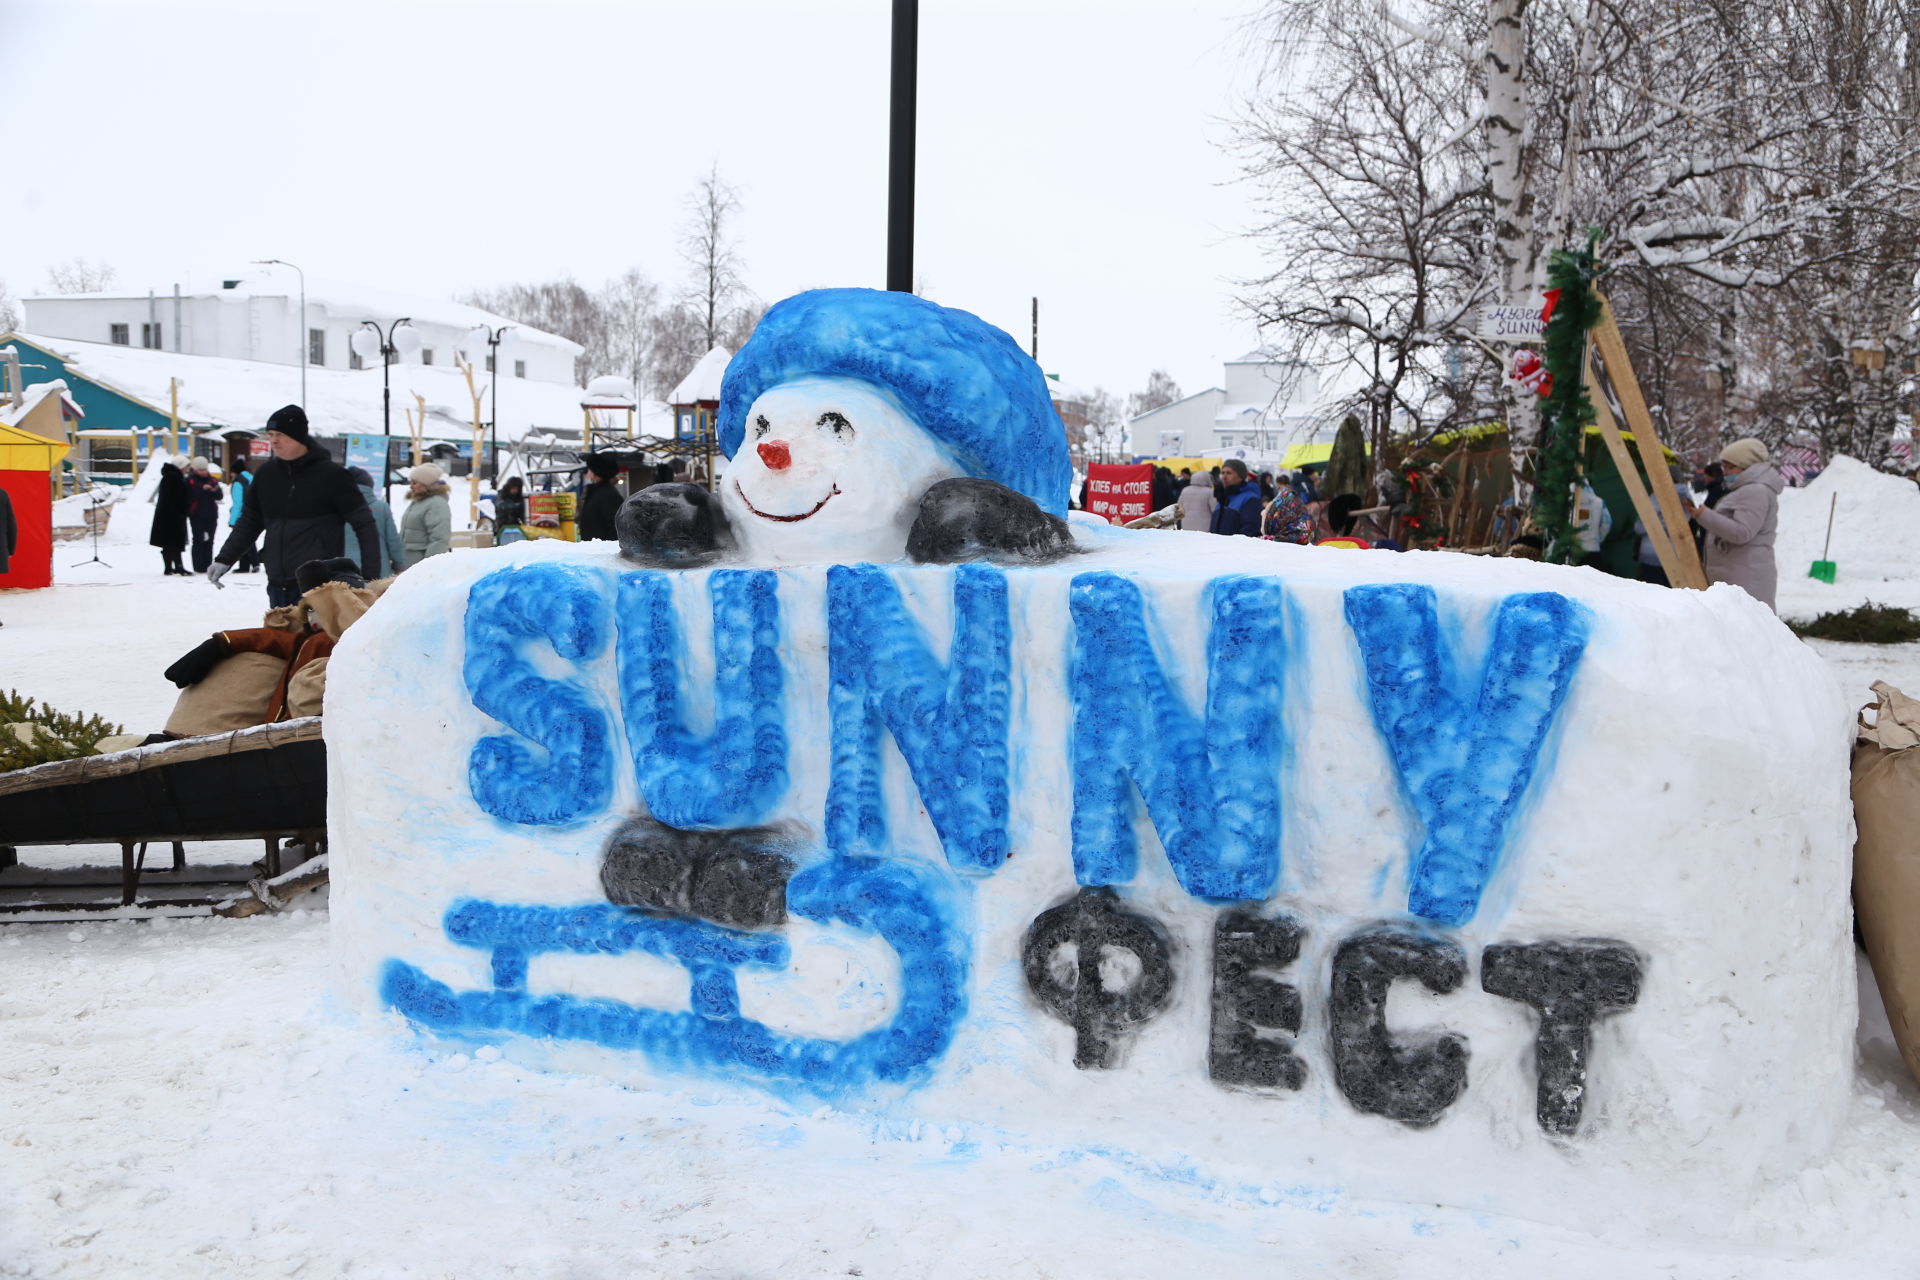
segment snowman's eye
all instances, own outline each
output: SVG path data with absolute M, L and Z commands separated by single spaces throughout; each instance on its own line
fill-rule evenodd
M 850 439 L 854 434 L 853 426 L 844 415 L 836 411 L 827 411 L 821 415 L 817 425 L 830 428 L 837 439 Z
M 765 415 L 757 415 L 755 419 L 755 438 L 764 437 L 770 430 L 770 424 Z

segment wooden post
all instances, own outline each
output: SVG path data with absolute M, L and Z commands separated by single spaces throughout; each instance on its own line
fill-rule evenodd
M 178 456 L 179 450 L 178 379 L 170 377 L 170 452 Z
M 1653 497 L 1673 537 L 1673 549 L 1679 573 L 1668 567 L 1669 581 L 1674 585 L 1704 590 L 1708 585 L 1688 523 L 1666 463 L 1664 448 L 1654 428 L 1608 299 L 1599 293 L 1602 311 L 1593 336 L 1604 365 L 1606 377 L 1616 394 L 1644 466 Z
M 473 420 L 473 453 L 469 477 L 469 530 L 477 526 L 478 514 L 478 497 L 480 481 L 480 464 L 485 437 L 482 416 L 482 393 L 475 387 L 473 363 L 456 355 L 457 361 L 464 375 L 472 404 Z
M 417 413 L 410 415 L 410 425 L 412 432 L 413 454 L 413 465 L 418 466 L 424 461 L 424 428 L 426 412 L 424 396 L 415 390 L 412 394 L 417 406 Z
M 1671 584 L 1677 587 L 1689 587 L 1697 585 L 1682 578 L 1684 571 L 1678 559 L 1669 533 L 1640 477 L 1632 457 L 1615 423 L 1609 406 L 1595 378 L 1590 350 L 1585 363 L 1585 377 L 1589 396 L 1594 406 L 1597 426 L 1640 521 Z M 1678 528 L 1684 533 L 1686 526 L 1683 522 Z M 1691 537 L 1685 539 L 1691 548 Z

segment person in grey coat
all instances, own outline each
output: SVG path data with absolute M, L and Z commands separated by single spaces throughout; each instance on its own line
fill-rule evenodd
M 360 467 L 350 467 L 348 473 L 362 493 L 373 513 L 374 521 L 379 533 L 379 561 L 372 575 L 374 579 L 384 578 L 397 573 L 404 562 L 404 550 L 389 504 L 376 493 L 370 473 Z
M 401 520 L 402 557 L 400 568 L 410 568 L 431 556 L 450 551 L 451 527 L 449 493 L 441 468 L 430 462 L 413 467 L 407 474 L 409 481 L 409 504 Z
M 1177 502 L 1180 512 L 1180 530 L 1209 532 L 1218 502 L 1213 492 L 1211 473 L 1203 470 L 1192 476 L 1187 486 L 1179 490 Z
M 1767 447 L 1757 439 L 1745 438 L 1728 445 L 1720 454 L 1728 491 L 1715 509 L 1684 502 L 1691 519 L 1705 532 L 1703 568 L 1710 583 L 1726 582 L 1740 587 L 1772 609 L 1776 602 L 1777 572 L 1774 547 L 1778 516 L 1778 499 L 1785 481 L 1769 459 Z

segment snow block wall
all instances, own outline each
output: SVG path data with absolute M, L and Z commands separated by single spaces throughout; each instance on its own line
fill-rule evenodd
M 1443 554 L 1361 553 L 1080 527 L 1085 553 L 1047 567 L 872 565 L 667 571 L 633 568 L 606 546 L 542 544 L 437 557 L 408 573 L 335 652 L 327 712 L 336 943 L 349 993 L 367 1010 L 398 1011 L 422 1034 L 644 1085 L 962 1125 L 1017 1141 L 1126 1150 L 1156 1164 L 1328 1193 L 1394 1196 L 1569 1218 L 1634 1188 L 1729 1197 L 1823 1157 L 1845 1105 L 1852 1059 L 1847 708 L 1818 660 L 1743 593 L 1662 591 L 1585 572 Z

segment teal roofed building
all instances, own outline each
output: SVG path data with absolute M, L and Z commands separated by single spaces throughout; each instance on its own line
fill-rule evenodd
M 84 412 L 83 426 L 75 432 L 75 448 L 64 465 L 85 476 L 116 483 L 130 483 L 135 477 L 135 460 L 158 443 L 168 443 L 175 425 L 167 407 L 156 404 L 88 370 L 68 353 L 40 339 L 13 332 L 0 336 L 0 348 L 11 345 L 17 352 L 21 389 L 56 380 L 65 382 L 69 396 Z M 192 424 L 179 422 L 181 432 L 206 429 L 209 424 Z M 8 361 L 4 365 L 11 379 L 14 362 Z

